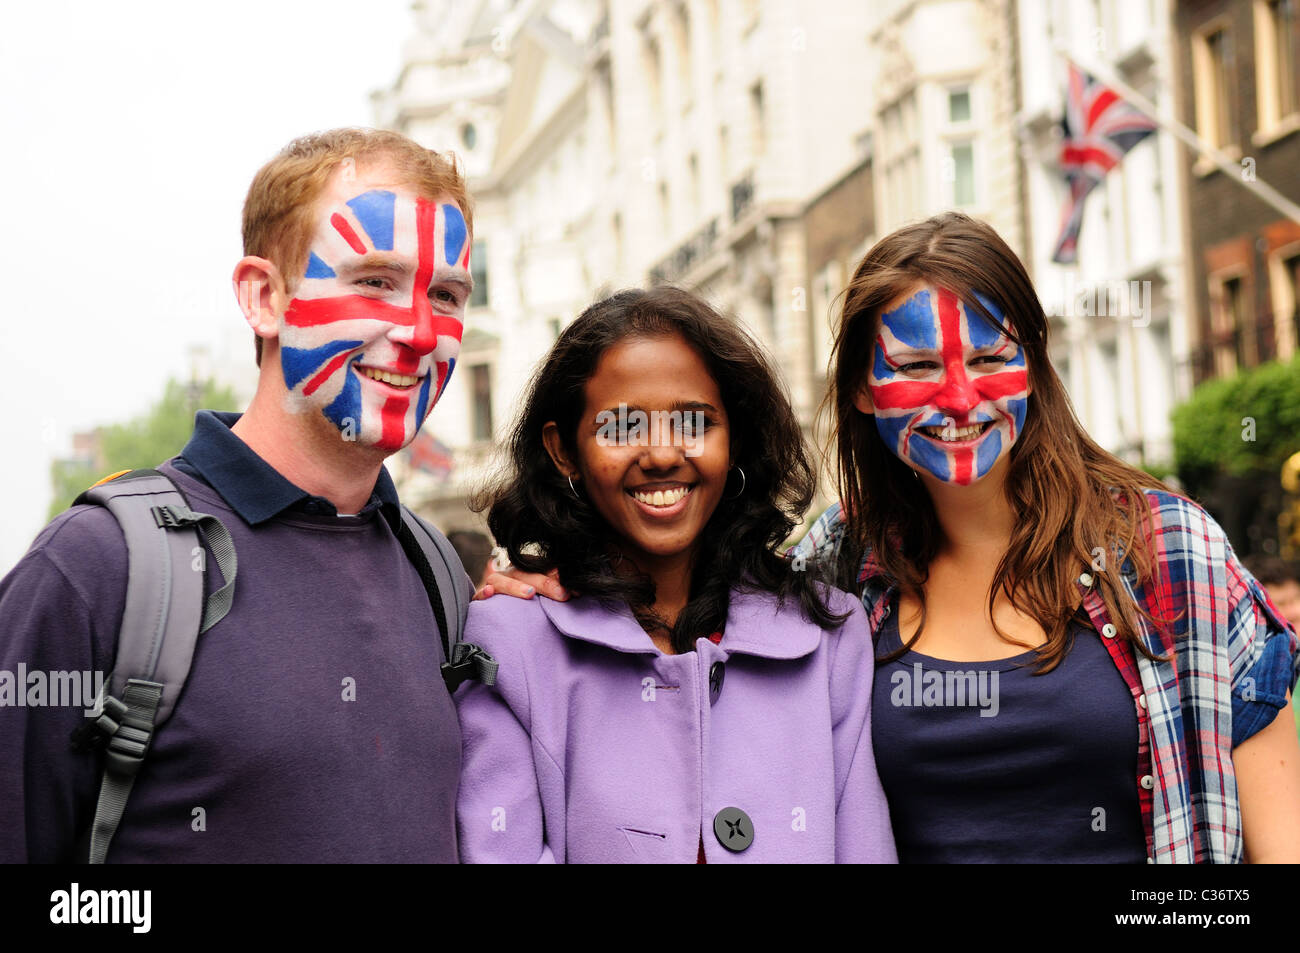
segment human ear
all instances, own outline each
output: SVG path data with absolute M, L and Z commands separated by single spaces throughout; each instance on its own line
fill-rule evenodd
M 547 421 L 543 427 L 543 441 L 548 454 L 561 474 L 567 477 L 575 477 L 580 475 L 578 468 L 572 464 L 566 451 L 557 424 L 553 421 Z
M 287 306 L 287 293 L 282 276 L 277 266 L 269 260 L 255 256 L 246 256 L 236 264 L 232 277 L 232 281 L 239 306 L 247 322 L 258 337 L 268 340 L 278 337 L 279 319 Z
M 869 385 L 864 381 L 859 387 L 853 399 L 854 406 L 865 415 L 874 415 L 874 404 L 870 394 Z

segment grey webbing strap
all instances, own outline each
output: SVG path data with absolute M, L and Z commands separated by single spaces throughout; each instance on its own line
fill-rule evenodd
M 113 513 L 125 537 L 128 553 L 128 585 L 109 694 L 120 698 L 128 679 L 143 679 L 164 685 L 156 716 L 159 726 L 166 721 L 188 676 L 199 631 L 205 620 L 204 588 L 205 558 L 194 523 L 200 517 L 190 513 L 186 500 L 168 477 L 155 471 L 139 471 L 94 488 L 83 495 L 87 501 L 104 505 Z M 223 604 L 231 597 L 228 593 L 219 597 Z M 225 587 L 234 581 L 226 577 Z
M 185 505 L 165 504 L 152 507 L 155 520 L 162 527 L 194 525 L 202 529 L 211 548 L 224 582 L 222 586 L 211 593 L 205 602 L 199 634 L 204 633 L 226 615 L 232 606 L 235 580 L 237 572 L 237 559 L 232 539 L 226 527 L 214 516 L 189 510 Z
M 103 729 L 112 731 L 105 755 L 105 768 L 91 833 L 88 861 L 92 864 L 104 864 L 111 841 L 119 825 L 137 774 L 151 742 L 157 711 L 163 688 L 159 683 L 129 679 L 121 701 L 111 697 L 104 700 Z
M 450 649 L 444 668 L 444 676 L 451 691 L 466 678 L 475 678 L 487 686 L 495 683 L 498 663 L 479 647 L 462 642 L 473 586 L 450 542 L 402 504 L 401 518 L 418 544 L 433 574 L 444 608 L 444 613 L 449 632 Z
M 170 717 L 190 670 L 198 636 L 224 617 L 231 608 L 237 561 L 230 533 L 214 515 L 191 512 L 182 493 L 164 473 L 141 469 L 86 491 L 77 501 L 107 506 L 123 531 L 128 553 L 128 584 L 113 671 L 102 697 L 103 713 L 95 725 L 100 735 L 108 738 L 103 778 L 91 833 L 89 862 L 103 863 L 155 730 Z M 203 528 L 224 583 L 204 600 L 205 556 L 196 526 Z

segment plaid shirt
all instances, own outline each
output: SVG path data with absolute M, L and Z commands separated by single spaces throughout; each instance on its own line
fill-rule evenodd
M 1139 635 L 1150 652 L 1169 661 L 1149 661 L 1116 635 L 1091 569 L 1076 580 L 1083 604 L 1133 697 L 1138 723 L 1137 783 L 1150 863 L 1239 862 L 1243 859 L 1242 827 L 1231 749 L 1271 722 L 1300 676 L 1300 645 L 1295 632 L 1283 619 L 1256 580 L 1240 565 L 1222 529 L 1205 511 L 1185 498 L 1167 492 L 1145 491 L 1152 511 L 1154 578 L 1141 587 L 1127 558 L 1119 568 L 1124 590 L 1153 618 L 1166 621 L 1164 633 L 1139 616 Z M 828 508 L 791 555 L 820 560 L 836 557 L 846 530 L 839 503 Z M 873 633 L 893 609 L 897 587 L 867 554 L 858 579 Z

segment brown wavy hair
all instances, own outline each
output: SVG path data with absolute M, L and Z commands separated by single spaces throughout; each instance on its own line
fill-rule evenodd
M 947 289 L 990 322 L 997 323 L 975 297 L 976 292 L 997 303 L 1010 323 L 1009 336 L 1024 350 L 1031 388 L 1023 429 L 1010 451 L 1006 496 L 1018 518 L 1007 550 L 996 568 L 989 594 L 990 620 L 998 592 L 1041 625 L 1048 639 L 1038 652 L 1040 674 L 1054 669 L 1068 651 L 1069 625 L 1079 606 L 1077 580 L 1084 571 L 1092 574 L 1119 636 L 1153 659 L 1138 636 L 1135 612 L 1143 612 L 1124 590 L 1119 571 L 1125 559 L 1141 584 L 1152 579 L 1151 516 L 1144 489 L 1172 492 L 1160 481 L 1103 450 L 1084 431 L 1048 355 L 1048 321 L 1023 264 L 992 227 L 958 212 L 948 212 L 899 229 L 878 242 L 861 261 L 847 288 L 834 342 L 831 381 L 825 407 L 832 409 L 838 487 L 849 531 L 835 571 L 839 584 L 857 588 L 857 569 L 869 551 L 880 570 L 918 598 L 922 607 L 921 625 L 899 654 L 915 643 L 925 624 L 924 584 L 943 535 L 925 486 L 880 438 L 872 418 L 859 412 L 853 401 L 866 384 L 881 309 L 922 282 Z M 1100 549 L 1107 572 L 1092 569 Z M 1023 645 L 996 628 L 1008 643 Z

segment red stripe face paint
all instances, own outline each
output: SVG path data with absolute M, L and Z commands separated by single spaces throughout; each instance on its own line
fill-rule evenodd
M 461 210 L 449 201 L 429 201 L 380 171 L 345 177 L 336 173 L 324 199 L 304 273 L 282 318 L 279 335 L 281 367 L 292 411 L 321 414 L 349 441 L 391 452 L 410 442 L 445 386 L 458 354 L 470 288 L 468 231 Z
M 1029 385 L 1024 353 L 1003 331 L 1004 314 L 991 299 L 979 298 L 999 326 L 990 325 L 976 310 L 947 290 L 928 286 L 888 306 L 881 316 L 868 382 L 876 428 L 888 447 L 912 468 L 946 482 L 967 486 L 986 475 L 1007 454 L 1022 429 L 1028 404 Z

